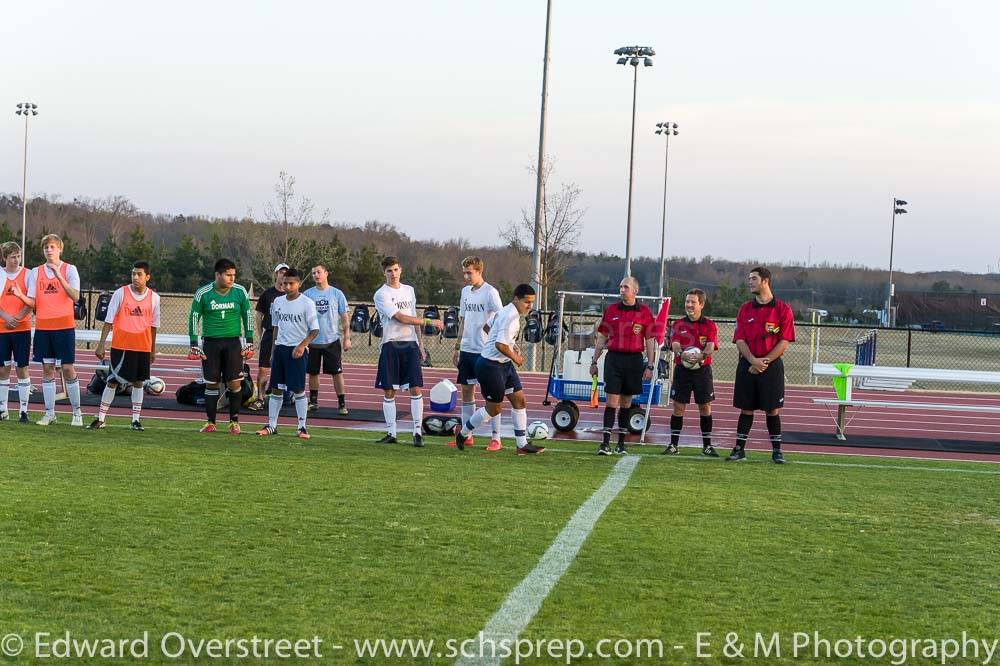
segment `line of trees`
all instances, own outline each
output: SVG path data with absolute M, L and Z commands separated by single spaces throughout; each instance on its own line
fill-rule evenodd
M 509 238 L 506 246 L 476 246 L 463 239 L 418 241 L 392 225 L 372 220 L 359 225 L 328 222 L 327 212 L 314 216 L 309 202 L 292 200 L 294 180 L 285 178 L 276 189 L 277 202 L 261 220 L 250 213 L 242 218 L 209 219 L 203 216 L 156 215 L 141 211 L 124 197 L 63 201 L 59 196 L 41 195 L 29 201 L 27 266 L 43 263 L 37 240 L 48 231 L 64 237 L 66 259 L 79 267 L 84 287 L 111 288 L 126 283 L 132 262 L 141 259 L 151 262 L 155 289 L 189 293 L 212 278 L 212 265 L 219 256 L 231 257 L 238 265 L 240 282 L 259 290 L 270 285 L 273 266 L 281 260 L 306 271 L 319 262 L 328 265 L 332 281 L 353 300 L 369 300 L 383 280 L 380 261 L 385 254 L 398 255 L 404 268 L 404 281 L 414 286 L 420 303 L 457 304 L 462 284 L 459 265 L 462 257 L 475 253 L 485 259 L 488 279 L 507 298 L 516 284 L 530 279 L 529 215 L 523 214 L 517 224 L 505 223 Z M 775 292 L 803 316 L 809 307 L 828 309 L 835 319 L 865 321 L 864 310 L 882 307 L 887 283 L 886 271 L 857 266 L 771 264 Z M 671 257 L 667 263 L 668 292 L 673 298 L 675 314 L 681 312 L 684 293 L 693 286 L 709 293 L 708 314 L 730 318 L 748 297 L 744 275 L 756 260 L 734 261 L 708 257 Z M 613 254 L 591 254 L 575 251 L 572 243 L 547 254 L 549 305 L 554 305 L 554 291 L 568 289 L 615 294 L 622 275 L 623 258 Z M 987 294 L 1000 292 L 1000 275 L 973 275 L 958 272 L 896 273 L 897 291 L 959 291 Z M 556 225 L 566 220 L 583 221 L 575 190 L 554 190 L 549 198 L 545 219 Z M 0 241 L 20 240 L 21 202 L 18 195 L 0 195 Z M 657 259 L 639 257 L 633 260 L 633 271 L 647 295 L 655 292 L 660 267 Z M 551 229 L 549 234 L 573 238 L 572 233 Z M 497 232 L 505 231 L 504 221 L 497 221 Z

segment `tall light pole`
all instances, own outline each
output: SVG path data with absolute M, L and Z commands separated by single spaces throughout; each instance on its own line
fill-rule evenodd
M 658 135 L 662 134 L 665 138 L 664 186 L 663 195 L 663 208 L 661 228 L 661 248 L 659 282 L 659 296 L 662 301 L 665 285 L 665 237 L 666 221 L 667 199 L 667 179 L 668 171 L 669 139 L 672 133 L 675 137 L 678 133 L 678 124 L 669 122 L 661 122 L 656 125 L 658 129 L 654 132 Z
M 28 118 L 32 116 L 38 116 L 37 105 L 29 102 L 17 103 L 17 108 L 16 115 L 23 115 L 25 123 L 24 138 L 23 167 L 22 202 L 22 241 L 21 245 L 22 261 L 24 260 L 26 252 L 26 220 L 27 198 L 26 182 L 27 176 L 27 154 L 28 132 Z
M 896 215 L 907 214 L 908 211 L 901 207 L 908 205 L 906 201 L 893 197 L 893 209 L 890 240 L 889 273 L 889 279 L 886 304 L 885 325 L 892 326 L 894 322 L 892 315 L 892 300 L 894 295 L 893 274 L 894 227 Z
M 633 67 L 634 73 L 630 156 L 629 165 L 629 180 L 627 214 L 625 272 L 626 276 L 631 276 L 631 239 L 634 168 L 636 112 L 637 90 L 637 77 L 638 67 L 641 62 L 645 68 L 653 66 L 652 58 L 656 52 L 649 46 L 628 46 L 615 49 L 614 54 L 620 56 L 616 64 L 624 66 L 629 65 Z
M 531 281 L 539 302 L 542 298 L 541 271 L 541 254 L 542 234 L 545 212 L 545 152 L 547 104 L 548 71 L 550 59 L 550 33 L 552 0 L 548 0 L 547 3 L 541 104 L 538 156 L 536 178 L 536 198 Z M 534 365 L 532 357 L 532 370 Z

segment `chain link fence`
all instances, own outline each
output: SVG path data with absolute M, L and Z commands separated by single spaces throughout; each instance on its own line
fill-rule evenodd
M 874 332 L 876 340 L 874 346 L 875 365 L 887 366 L 1000 371 L 1000 335 L 950 331 L 932 331 L 897 328 L 874 329 L 858 326 L 824 325 L 796 322 L 796 340 L 785 354 L 786 379 L 792 385 L 809 385 L 825 383 L 811 375 L 811 363 L 855 362 L 857 347 Z M 564 349 L 581 350 L 594 345 L 594 332 L 602 314 L 593 309 L 583 312 L 566 312 L 564 318 Z M 161 333 L 186 334 L 191 294 L 161 293 Z M 731 342 L 735 325 L 734 320 L 715 320 L 719 330 L 720 349 L 713 363 L 715 379 L 726 382 L 734 381 L 738 355 Z M 346 362 L 375 365 L 378 359 L 380 339 L 367 333 L 352 333 L 352 350 L 345 354 Z M 456 340 L 436 335 L 423 337 L 432 367 L 450 367 Z M 547 372 L 551 367 L 554 347 L 544 342 L 535 345 L 521 344 L 525 351 L 534 350 L 534 371 Z M 916 383 L 911 388 L 929 390 L 1000 391 L 999 386 L 952 383 L 944 384 Z M 99 291 L 86 290 L 82 293 L 88 302 L 87 317 L 76 325 L 81 329 L 100 329 L 100 322 L 93 321 Z M 187 347 L 162 347 L 166 353 L 186 353 Z M 549 324 L 552 312 L 542 312 L 542 326 Z M 358 303 L 349 303 L 350 313 Z M 375 311 L 372 303 L 367 303 L 371 313 Z M 422 312 L 425 306 L 418 306 L 418 312 Z M 443 313 L 447 306 L 438 306 Z

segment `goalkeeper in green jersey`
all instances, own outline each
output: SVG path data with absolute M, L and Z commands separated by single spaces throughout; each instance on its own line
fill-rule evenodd
M 206 384 L 205 399 L 207 422 L 201 429 L 202 433 L 216 432 L 216 416 L 221 382 L 225 382 L 228 392 L 230 419 L 229 434 L 241 434 L 238 419 L 241 402 L 241 386 L 243 362 L 254 354 L 253 339 L 252 307 L 245 288 L 236 283 L 236 266 L 230 259 L 219 259 L 214 266 L 215 281 L 198 289 L 193 298 L 189 320 L 189 334 L 192 357 L 200 357 Z M 199 343 L 199 325 L 203 342 Z

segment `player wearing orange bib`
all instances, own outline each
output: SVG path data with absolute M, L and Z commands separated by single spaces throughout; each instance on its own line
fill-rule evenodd
M 29 353 L 31 333 L 31 314 L 34 304 L 33 299 L 28 298 L 29 285 L 34 283 L 33 274 L 21 266 L 21 248 L 16 242 L 8 242 L 0 246 L 4 267 L 0 275 L 0 357 L 0 421 L 9 419 L 8 407 L 11 367 L 15 368 L 20 407 L 20 423 L 27 424 L 30 381 L 28 374 Z
M 83 426 L 82 413 L 80 409 L 80 385 L 75 369 L 75 330 L 74 305 L 80 296 L 80 279 L 76 267 L 61 260 L 63 243 L 58 235 L 48 234 L 41 239 L 41 246 L 46 263 L 33 269 L 35 284 L 29 286 L 28 297 L 35 299 L 35 333 L 33 343 L 33 359 L 43 364 L 43 393 L 45 413 L 37 423 L 44 426 L 55 422 L 56 362 L 60 362 L 67 395 L 73 408 L 72 426 Z
M 132 430 L 140 431 L 144 430 L 140 420 L 143 398 L 144 381 L 150 379 L 150 368 L 155 359 L 155 346 L 156 332 L 160 325 L 160 299 L 158 294 L 147 287 L 150 276 L 149 263 L 140 261 L 135 263 L 132 270 L 132 283 L 116 290 L 111 299 L 95 355 L 100 360 L 105 360 L 105 346 L 109 332 L 113 332 L 112 336 L 108 380 L 102 395 L 99 413 L 88 427 L 92 429 L 104 428 L 106 416 L 120 383 L 131 383 Z

